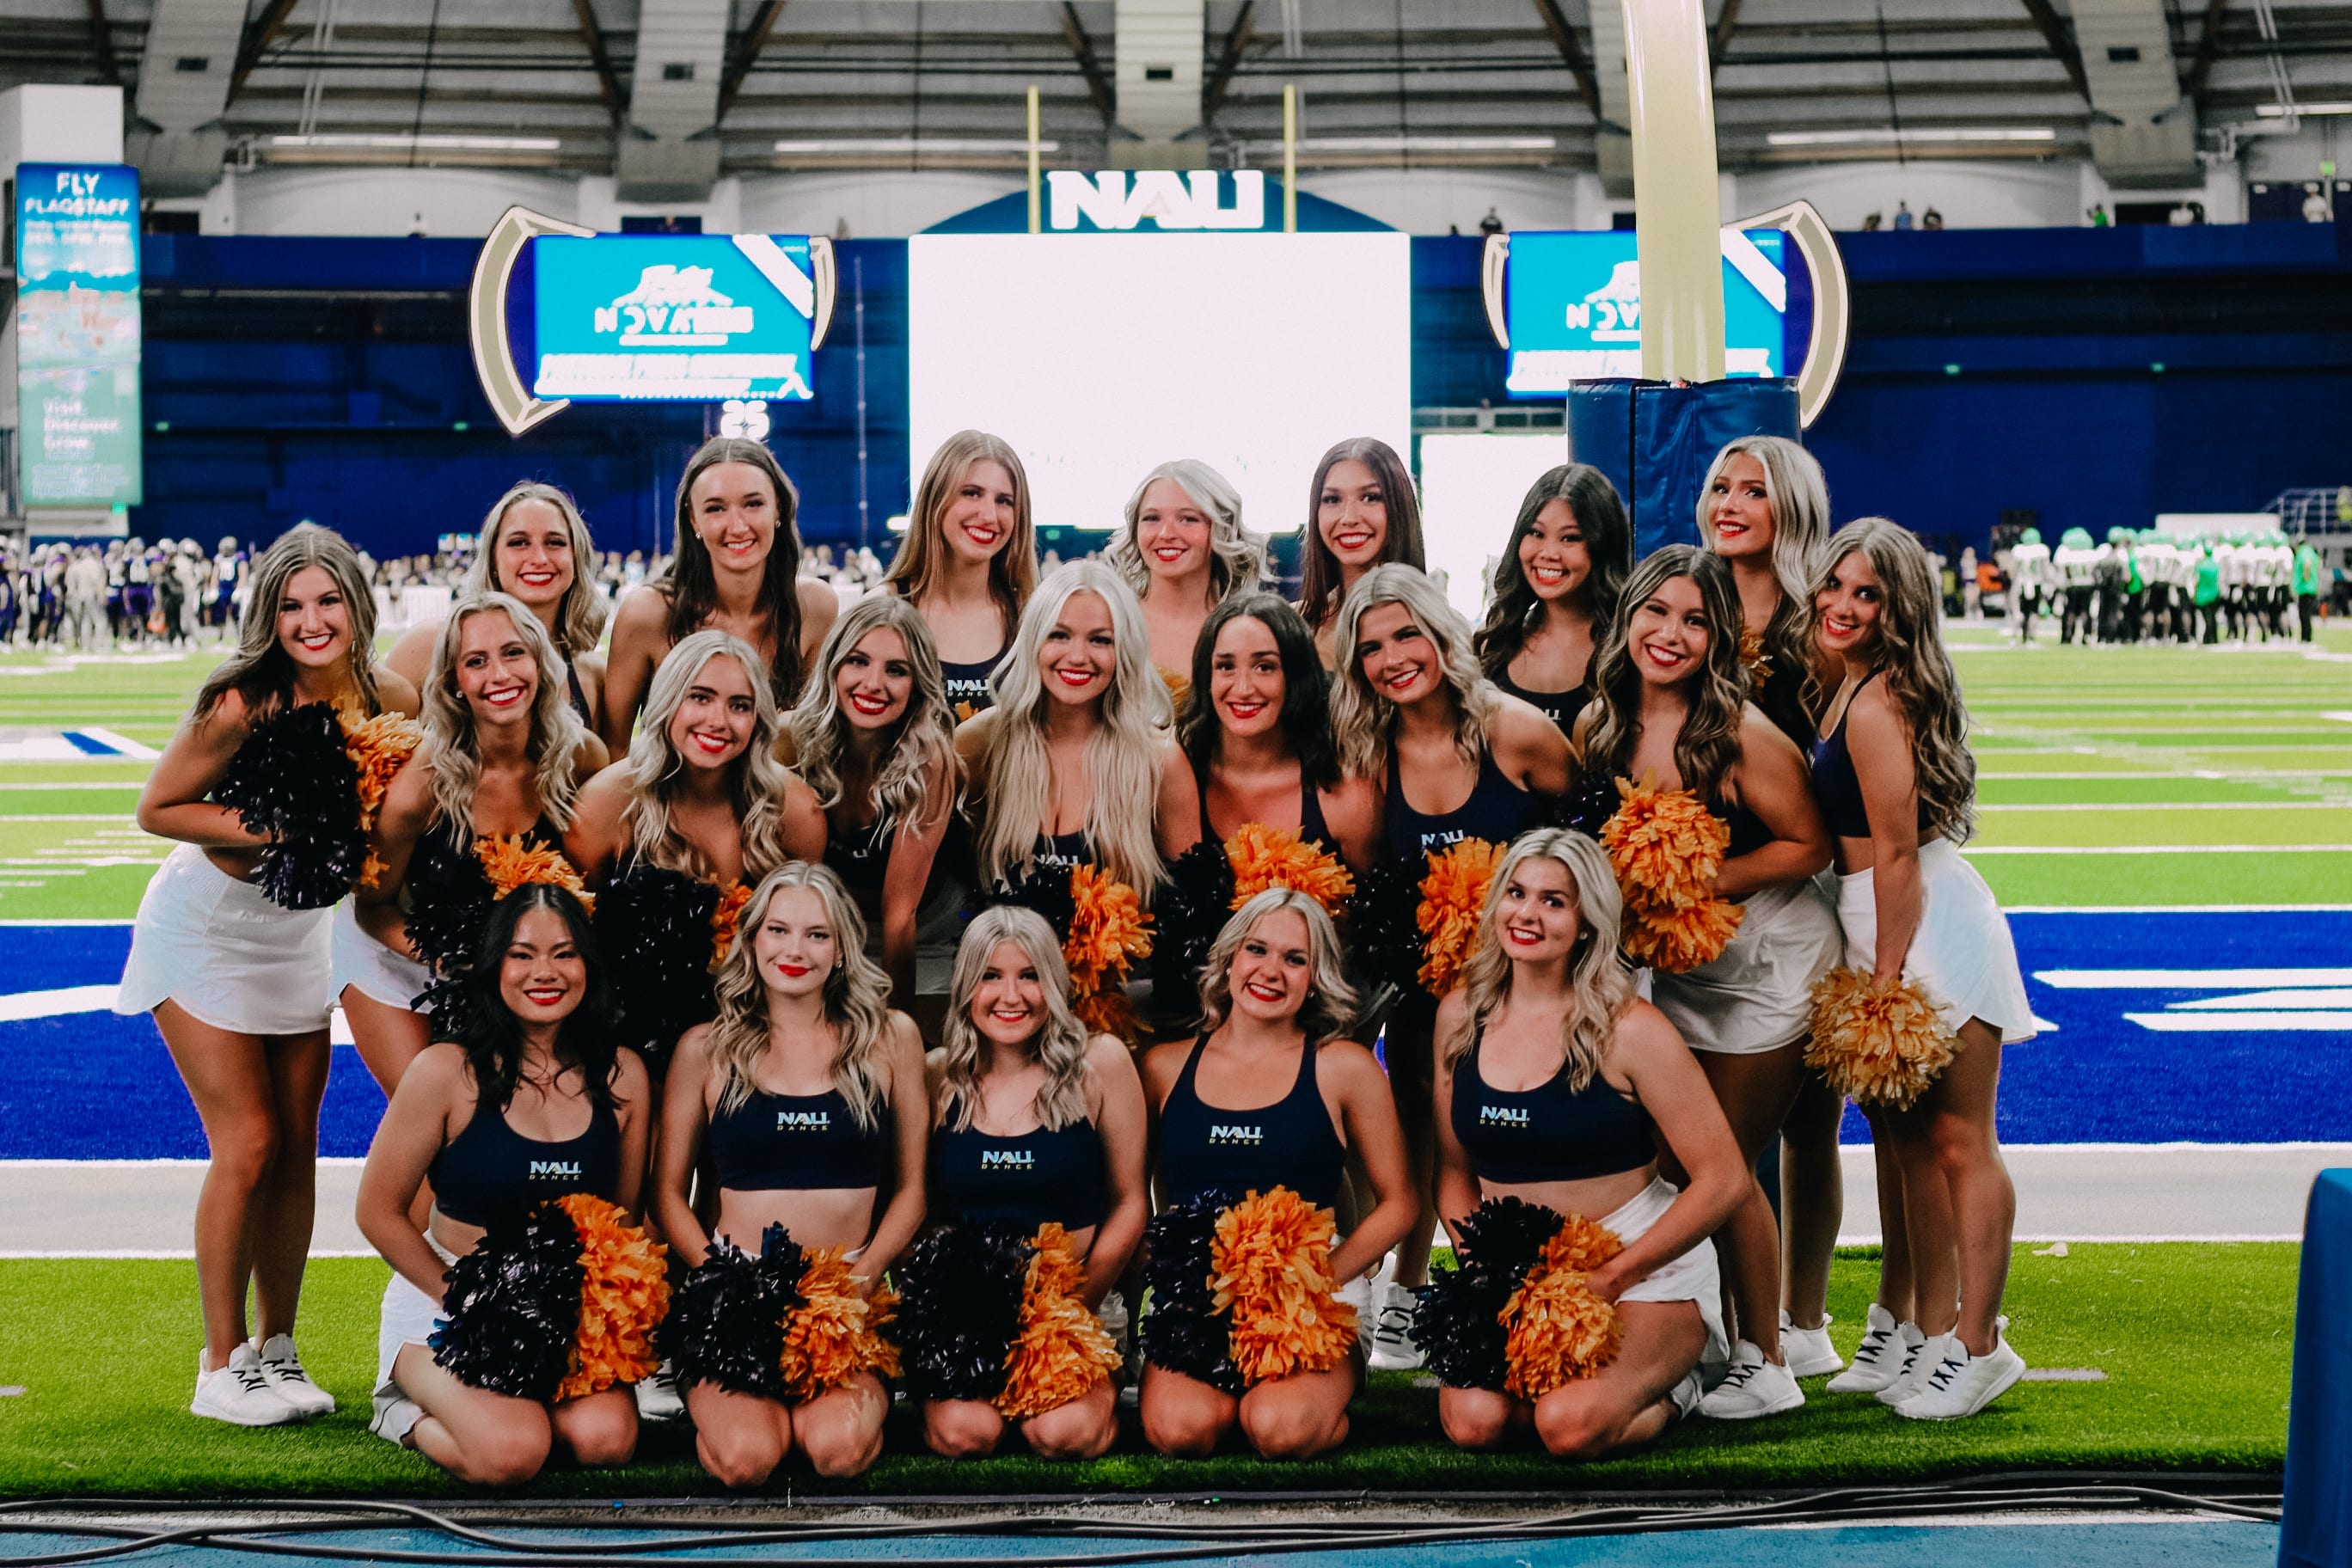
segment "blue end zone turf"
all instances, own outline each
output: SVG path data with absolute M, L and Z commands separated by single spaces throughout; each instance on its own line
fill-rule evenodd
M 2352 1141 L 2352 978 L 2238 984 L 2115 984 L 2116 971 L 2188 972 L 2352 968 L 2352 910 L 2280 910 L 2027 913 L 2011 916 L 2034 1009 L 2057 1030 L 2005 1054 L 2000 1121 L 2003 1141 L 2015 1143 Z M 150 1019 L 81 1012 L 0 1023 L 0 1158 L 202 1158 L 205 1151 L 195 1114 Z M 112 984 L 119 977 L 130 938 L 128 926 L 0 928 L 9 993 Z M 326 1095 L 320 1152 L 330 1156 L 364 1155 L 383 1101 L 352 1050 L 337 1048 Z M 2110 972 L 2088 985 L 2055 986 L 2032 976 L 2057 971 Z M 2312 1027 L 2229 1028 L 2234 999 L 2242 1022 L 2286 1022 L 2299 1010 Z M 2126 1015 L 2179 1018 L 2187 1027 L 2151 1027 Z M 1848 1113 L 1847 1142 L 1867 1138 L 1858 1115 Z

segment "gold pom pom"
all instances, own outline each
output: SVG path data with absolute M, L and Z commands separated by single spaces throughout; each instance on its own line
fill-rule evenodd
M 1431 995 L 1442 997 L 1454 988 L 1475 942 L 1481 910 L 1502 850 L 1486 840 L 1472 837 L 1427 855 L 1429 869 L 1418 887 L 1422 897 L 1416 911 L 1416 925 L 1423 939 L 1424 960 L 1418 973 L 1419 982 Z
M 404 715 L 388 711 L 355 722 L 344 720 L 346 754 L 358 768 L 359 826 L 362 833 L 371 833 L 390 782 L 415 752 L 424 736 L 420 722 Z M 356 885 L 372 889 L 377 886 L 384 866 L 371 846 Z
M 1712 897 L 1708 886 L 1719 869 L 1729 843 L 1729 828 L 1688 790 L 1660 791 L 1648 777 L 1639 784 L 1624 779 L 1616 781 L 1622 805 L 1602 827 L 1600 838 L 1628 901 L 1652 908 L 1681 910 Z
M 1738 930 L 1745 913 L 1744 906 L 1712 898 L 1679 910 L 1638 910 L 1620 929 L 1622 950 L 1637 963 L 1667 973 L 1683 973 L 1717 958 Z
M 1533 1401 L 1572 1380 L 1590 1377 L 1615 1358 L 1622 1342 L 1622 1325 L 1612 1305 L 1589 1289 L 1588 1273 L 1622 1250 L 1621 1239 L 1602 1226 L 1572 1213 L 1546 1245 L 1542 1255 L 1497 1316 L 1507 1331 L 1505 1391 L 1515 1397 Z
M 993 1404 L 1007 1419 L 1019 1419 L 1050 1411 L 1084 1395 L 1122 1362 L 1097 1315 L 1077 1297 L 1085 1274 L 1064 1226 L 1049 1221 L 1032 1239 L 1033 1253 L 1025 1278 L 1019 1333 L 1009 1357 L 1006 1384 Z
M 734 942 L 740 916 L 751 899 L 753 889 L 740 881 L 730 881 L 721 885 L 719 900 L 710 918 L 712 932 L 712 954 L 708 966 L 709 973 L 716 973 L 723 966 Z
M 1839 1092 L 1861 1104 L 1903 1109 L 1910 1107 L 1952 1061 L 1960 1044 L 1918 984 L 1907 982 L 1882 987 L 1867 971 L 1843 966 L 1832 970 L 1813 985 L 1813 1031 L 1805 1059 Z
M 1090 1034 L 1109 1035 L 1133 1047 L 1140 1036 L 1132 1004 L 1123 986 L 1113 984 L 1103 990 L 1074 998 L 1072 1005 L 1073 1013 Z
M 1337 917 L 1356 888 L 1351 872 L 1334 856 L 1304 840 L 1302 828 L 1276 829 L 1249 822 L 1237 830 L 1223 846 L 1234 874 L 1234 890 L 1230 908 L 1238 909 L 1248 900 L 1271 888 L 1285 887 L 1305 894 L 1319 903 L 1327 912 Z
M 524 835 L 479 837 L 476 841 L 475 853 L 496 900 L 502 899 L 524 884 L 546 884 L 564 888 L 579 898 L 583 906 L 593 910 L 593 896 L 586 891 L 583 879 L 557 846 L 531 846 Z
M 627 1221 L 620 1207 L 587 1193 L 572 1193 L 556 1201 L 580 1234 L 583 1299 L 568 1371 L 555 1393 L 558 1400 L 576 1398 L 614 1386 L 636 1384 L 653 1373 L 660 1361 L 653 1347 L 653 1332 L 667 1311 L 670 1292 L 666 1264 L 667 1247 Z
M 1263 1194 L 1255 1192 L 1219 1215 L 1211 1248 L 1213 1308 L 1228 1316 L 1232 1361 L 1248 1384 L 1295 1373 L 1329 1370 L 1345 1363 L 1357 1340 L 1357 1310 L 1337 1300 L 1329 1262 L 1335 1223 L 1330 1211 L 1315 1206 L 1285 1186 Z
M 1772 664 L 1765 647 L 1763 632 L 1759 628 L 1743 630 L 1740 640 L 1738 658 L 1752 688 L 1761 688 L 1772 676 Z
M 1181 712 L 1192 689 L 1189 676 L 1160 667 L 1155 667 L 1156 672 L 1169 691 L 1172 706 Z
M 899 1372 L 898 1349 L 880 1335 L 892 1315 L 897 1298 L 879 1286 L 870 1300 L 858 1294 L 854 1276 L 838 1246 L 810 1250 L 797 1289 L 803 1300 L 787 1318 L 780 1365 L 786 1389 L 796 1401 L 806 1401 L 866 1372 L 894 1378 Z
M 1082 992 L 1099 989 L 1108 982 L 1123 982 L 1135 960 L 1150 957 L 1153 946 L 1147 926 L 1150 917 L 1143 911 L 1137 890 L 1089 863 L 1074 867 L 1070 881 L 1074 912 L 1063 949 L 1075 988 Z

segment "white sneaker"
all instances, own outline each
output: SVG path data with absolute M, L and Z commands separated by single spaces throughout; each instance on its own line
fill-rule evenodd
M 1832 1343 L 1828 1327 L 1834 1320 L 1825 1312 L 1819 1328 L 1802 1329 L 1793 1326 L 1785 1310 L 1780 1315 L 1780 1345 L 1791 1374 L 1799 1379 L 1839 1373 L 1845 1365 Z
M 290 1336 L 279 1333 L 258 1344 L 257 1349 L 261 1368 L 271 1388 L 280 1398 L 306 1417 L 330 1414 L 337 1407 L 334 1396 L 315 1383 L 304 1371 Z
M 1941 1358 L 1911 1396 L 1895 1406 L 1897 1414 L 1911 1419 L 1947 1420 L 1971 1416 L 2014 1384 L 2027 1369 L 2023 1359 L 2006 1342 L 2005 1334 L 1997 1329 L 1996 1346 L 1984 1356 L 1971 1356 L 1956 1333 L 1943 1340 Z
M 1387 1371 L 1411 1371 L 1422 1367 L 1426 1357 L 1412 1338 L 1416 1296 L 1412 1288 L 1387 1282 L 1374 1287 L 1376 1308 L 1369 1360 L 1370 1369 Z
M 265 1426 L 285 1424 L 300 1418 L 300 1414 L 273 1389 L 250 1342 L 237 1346 L 225 1367 L 207 1370 L 200 1353 L 199 1375 L 190 1410 L 195 1415 L 246 1426 Z
M 1927 1336 L 1906 1322 L 1905 1357 L 1898 1373 L 1889 1384 L 1875 1394 L 1876 1400 L 1891 1408 L 1915 1394 L 1941 1361 L 1952 1335 Z M 1916 1343 L 1909 1342 L 1912 1332 L 1919 1335 Z
M 1716 1419 L 1751 1419 L 1800 1407 L 1806 1402 L 1788 1365 L 1769 1363 L 1752 1342 L 1741 1340 L 1735 1345 L 1730 1370 L 1724 1380 L 1698 1404 L 1698 1414 Z
M 408 1447 L 407 1436 L 425 1414 L 422 1407 L 403 1395 L 375 1397 L 369 1430 L 372 1434 L 401 1447 Z
M 1901 1370 L 1906 1342 L 1902 1328 L 1887 1310 L 1874 1302 L 1867 1310 L 1864 1334 L 1846 1371 L 1831 1379 L 1827 1386 L 1831 1392 L 1876 1393 L 1892 1382 Z
M 642 1380 L 634 1385 L 634 1394 L 640 1420 L 649 1422 L 666 1422 L 680 1418 L 685 1413 L 685 1405 L 677 1384 L 674 1363 L 665 1360 L 652 1376 Z

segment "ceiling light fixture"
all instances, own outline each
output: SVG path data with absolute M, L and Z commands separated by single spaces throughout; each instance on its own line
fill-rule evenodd
M 393 132 L 389 133 L 346 133 L 277 134 L 267 138 L 270 146 L 282 148 L 493 151 L 556 151 L 563 144 L 559 138 Z
M 2056 141 L 2056 131 L 2048 127 L 2002 127 L 1898 128 L 1891 127 L 1768 132 L 1766 142 L 1769 146 L 1780 147 L 1895 144 L 1922 142 L 2049 142 Z
M 2352 115 L 2352 101 L 2321 101 L 2289 105 L 2272 103 L 2257 105 L 2254 111 L 2258 117 L 2268 119 L 2320 116 Z
M 1557 138 L 1546 135 L 1445 135 L 1416 133 L 1312 138 L 1301 139 L 1297 145 L 1303 151 L 1337 152 L 1462 152 L 1552 151 L 1558 147 Z
M 773 142 L 773 152 L 785 154 L 825 154 L 991 153 L 1019 154 L 1030 152 L 1032 144 L 1024 138 L 905 138 L 782 140 Z M 1034 144 L 1039 153 L 1059 152 L 1058 142 L 1042 141 Z

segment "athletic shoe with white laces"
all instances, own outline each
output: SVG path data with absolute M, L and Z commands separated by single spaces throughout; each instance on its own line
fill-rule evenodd
M 330 1414 L 337 1407 L 334 1397 L 310 1379 L 301 1365 L 290 1335 L 278 1334 L 258 1343 L 257 1348 L 262 1370 L 272 1390 L 284 1401 L 306 1417 Z
M 225 1366 L 207 1370 L 200 1354 L 199 1375 L 190 1410 L 195 1415 L 246 1426 L 278 1426 L 300 1419 L 300 1414 L 273 1389 L 250 1342 L 238 1345 Z
M 679 1418 L 685 1412 L 685 1405 L 677 1383 L 674 1363 L 665 1359 L 652 1376 L 642 1380 L 633 1386 L 639 1419 L 650 1422 L 666 1422 Z
M 1874 1302 L 1867 1309 L 1864 1334 L 1847 1370 L 1831 1379 L 1827 1386 L 1831 1392 L 1876 1393 L 1893 1381 L 1901 1369 L 1906 1342 L 1901 1327 L 1887 1310 Z
M 1755 1418 L 1798 1408 L 1806 1401 L 1788 1366 L 1768 1362 L 1754 1343 L 1742 1340 L 1736 1343 L 1728 1373 L 1697 1405 L 1699 1415 L 1712 1418 L 1738 1420 Z
M 1824 1312 L 1820 1326 L 1810 1330 L 1793 1326 L 1785 1310 L 1780 1315 L 1780 1343 L 1791 1375 L 1801 1379 L 1841 1372 L 1845 1363 L 1832 1343 L 1828 1327 L 1835 1320 Z
M 1916 1344 L 1906 1342 L 1904 1363 L 1896 1377 L 1875 1395 L 1877 1401 L 1892 1408 L 1915 1394 L 1937 1365 L 1954 1336 L 1948 1334 L 1927 1336 L 1921 1332 Z M 1913 1325 L 1906 1323 L 1906 1342 L 1911 1332 L 1918 1332 Z
M 1897 1414 L 1910 1419 L 1948 1420 L 1971 1416 L 2014 1384 L 2027 1369 L 2024 1361 L 2005 1341 L 2006 1319 L 1999 1321 L 1994 1349 L 1982 1356 L 1971 1356 L 1956 1333 L 1945 1338 L 1939 1361 L 1911 1396 L 1895 1406 Z
M 1417 1298 L 1412 1288 L 1391 1283 L 1375 1284 L 1373 1292 L 1376 1308 L 1369 1360 L 1370 1369 L 1385 1371 L 1411 1371 L 1422 1367 L 1426 1356 L 1412 1337 Z

